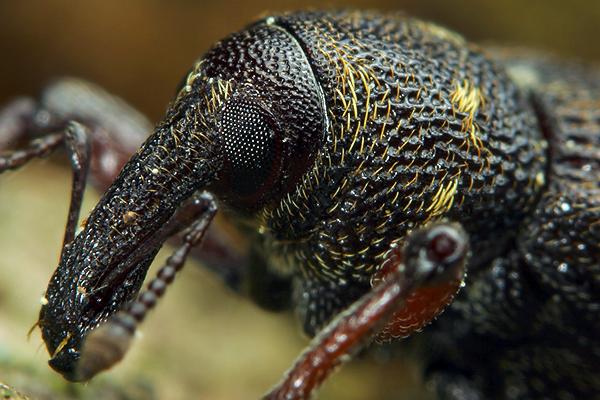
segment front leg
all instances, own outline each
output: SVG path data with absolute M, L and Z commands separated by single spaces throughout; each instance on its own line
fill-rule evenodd
M 123 165 L 135 150 L 150 129 L 148 121 L 121 100 L 110 95 L 94 85 L 75 79 L 64 79 L 49 86 L 42 94 L 38 101 L 27 98 L 17 99 L 0 111 L 0 145 L 5 147 L 23 142 L 30 141 L 23 149 L 5 152 L 0 157 L 0 173 L 20 168 L 32 159 L 46 156 L 63 145 L 67 149 L 73 173 L 73 182 L 69 209 L 63 243 L 64 248 L 74 239 L 89 169 L 91 168 L 93 181 L 102 189 L 113 181 Z
M 97 86 L 82 80 L 67 78 L 55 82 L 44 89 L 38 99 L 22 98 L 15 100 L 0 111 L 0 150 L 5 150 L 21 143 L 41 140 L 41 143 L 48 142 L 53 135 L 63 131 L 71 121 L 77 121 L 89 129 L 92 152 L 90 160 L 91 168 L 91 177 L 95 186 L 103 192 L 113 181 L 124 164 L 138 148 L 152 130 L 152 125 L 144 116 L 120 99 L 108 93 Z M 39 155 L 44 155 L 56 147 L 56 145 Z
M 408 305 L 410 296 L 421 288 L 462 280 L 468 246 L 466 235 L 460 226 L 445 224 L 432 224 L 426 228 L 412 233 L 409 237 L 401 255 L 389 258 L 393 264 L 383 269 L 389 272 L 376 285 L 344 311 L 337 316 L 318 333 L 306 350 L 296 361 L 294 365 L 285 375 L 282 381 L 265 396 L 266 399 L 307 399 L 334 370 L 371 342 L 376 334 L 392 319 Z
M 90 142 L 89 131 L 82 125 L 76 122 L 70 122 L 62 132 L 50 134 L 34 141 L 24 149 L 11 152 L 0 156 L 0 173 L 13 169 L 17 169 L 36 157 L 43 157 L 64 143 L 68 151 L 73 173 L 73 180 L 69 210 L 63 243 L 63 247 L 69 244 L 74 238 L 84 193 L 90 160 Z

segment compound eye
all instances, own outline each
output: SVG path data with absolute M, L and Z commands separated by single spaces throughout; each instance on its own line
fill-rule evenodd
M 279 132 L 270 113 L 255 99 L 234 98 L 227 102 L 220 117 L 220 126 L 224 147 L 225 158 L 224 173 L 228 192 L 244 202 L 259 201 L 267 194 L 279 177 L 281 169 L 281 141 Z

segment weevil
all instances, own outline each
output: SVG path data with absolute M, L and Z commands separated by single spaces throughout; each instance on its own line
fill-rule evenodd
M 118 362 L 125 354 L 135 330 L 180 270 L 193 247 L 207 234 L 201 258 L 232 287 L 243 288 L 257 303 L 272 309 L 294 309 L 306 333 L 315 338 L 265 399 L 308 398 L 336 368 L 371 343 L 418 335 L 426 338 L 424 372 L 440 399 L 596 398 L 600 393 L 598 323 L 600 268 L 600 71 L 522 52 L 481 48 L 443 27 L 399 14 L 387 15 L 371 12 L 299 12 L 267 17 L 215 44 L 187 73 L 164 117 L 137 152 L 132 144 L 152 128 L 125 103 L 85 82 L 64 80 L 47 89 L 39 101 L 21 99 L 7 106 L 0 119 L 2 142 L 39 136 L 31 144 L 0 159 L 1 170 L 16 168 L 65 144 L 74 170 L 72 197 L 60 262 L 48 285 L 38 324 L 51 357 L 49 365 L 69 380 L 85 381 Z M 250 240 L 251 247 L 241 254 L 227 238 L 208 229 L 217 208 L 227 214 Z M 88 169 L 97 184 L 108 188 L 77 234 L 76 227 Z M 163 243 L 180 231 L 184 234 L 180 245 L 144 291 L 139 293 L 149 265 Z

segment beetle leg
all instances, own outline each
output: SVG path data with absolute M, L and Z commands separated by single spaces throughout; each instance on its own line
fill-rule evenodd
M 98 328 L 94 330 L 86 337 L 77 369 L 77 380 L 86 381 L 90 379 L 98 373 L 111 367 L 123 358 L 129 347 L 137 326 L 144 320 L 147 314 L 156 304 L 159 298 L 163 296 L 167 288 L 173 281 L 176 275 L 183 267 L 191 249 L 201 241 L 217 210 L 217 206 L 211 194 L 207 192 L 203 192 L 189 203 L 177 212 L 164 234 L 168 235 L 182 225 L 190 225 L 183 238 L 183 242 L 167 260 L 165 265 L 158 272 L 155 278 L 151 280 L 146 289 L 131 303 L 123 310 L 116 314 Z
M 58 147 L 64 143 L 64 133 L 53 133 L 35 140 L 31 142 L 28 146 L 23 149 L 13 151 L 3 154 L 0 158 L 0 173 L 10 170 L 14 170 L 21 167 L 32 159 L 46 156 Z
M 152 130 L 152 125 L 145 117 L 122 100 L 94 85 L 85 81 L 71 78 L 65 78 L 55 82 L 44 89 L 38 99 L 22 98 L 14 101 L 0 111 L 0 149 L 6 148 L 10 145 L 14 146 L 16 142 L 24 142 L 39 138 L 54 132 L 61 132 L 73 120 L 84 124 L 89 130 L 92 150 L 90 162 L 91 166 L 91 175 L 94 185 L 103 192 L 114 180 L 124 164 L 138 148 Z
M 418 288 L 448 277 L 448 271 L 453 277 L 463 272 L 469 243 L 461 227 L 444 223 L 431 225 L 424 229 L 412 233 L 408 238 L 401 257 L 397 264 L 388 269 L 388 274 L 364 295 L 336 317 L 317 335 L 280 382 L 266 395 L 264 399 L 305 399 L 339 366 L 368 344 L 394 313 L 404 305 L 406 299 Z M 449 246 L 438 246 L 440 240 Z
M 73 172 L 73 179 L 70 204 L 67 223 L 63 243 L 63 247 L 73 240 L 82 202 L 89 165 L 90 155 L 90 151 L 89 140 L 87 130 L 84 126 L 76 122 L 70 122 L 66 127 L 63 132 L 49 134 L 33 141 L 26 148 L 10 152 L 0 157 L 0 173 L 9 170 L 18 168 L 22 166 L 32 159 L 45 156 L 61 145 L 65 144 L 67 148 Z
M 23 98 L 15 100 L 0 111 L 0 149 L 4 149 L 24 141 L 30 142 L 25 148 L 9 152 L 0 157 L 0 173 L 7 170 L 19 168 L 34 158 L 46 156 L 64 144 L 68 152 L 73 172 L 73 182 L 67 223 L 63 243 L 63 247 L 71 242 L 74 238 L 88 172 L 91 166 L 93 180 L 96 186 L 103 190 L 115 179 L 118 172 L 133 153 L 151 129 L 151 123 L 121 100 L 86 82 L 73 79 L 64 79 L 56 82 L 45 89 L 38 100 Z
M 82 203 L 90 162 L 90 144 L 88 130 L 82 125 L 76 122 L 70 122 L 65 131 L 65 143 L 69 153 L 73 173 L 71 197 L 65 232 L 63 242 L 63 247 L 69 244 L 74 239 Z
M 17 98 L 0 110 L 0 150 L 8 149 L 16 143 L 24 140 L 34 113 L 35 115 L 36 104 L 34 100 L 30 98 L 25 97 L 23 98 Z

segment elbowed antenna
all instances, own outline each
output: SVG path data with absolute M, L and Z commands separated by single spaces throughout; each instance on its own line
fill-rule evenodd
M 178 99 L 153 134 L 125 166 L 115 181 L 103 196 L 88 218 L 84 228 L 64 250 L 59 265 L 50 282 L 46 294 L 47 303 L 41 308 L 39 322 L 43 338 L 51 355 L 49 364 L 66 378 L 72 380 L 77 379 L 81 346 L 85 337 L 125 304 L 133 300 L 142 284 L 149 266 L 165 240 L 185 227 L 182 223 L 182 215 L 176 212 L 195 192 L 205 189 L 215 181 L 221 166 L 221 152 L 215 119 L 208 116 L 198 93 L 204 87 L 195 87 L 193 92 Z
M 74 376 L 76 381 L 85 381 L 89 380 L 99 373 L 111 367 L 121 360 L 127 352 L 138 325 L 142 322 L 149 311 L 154 308 L 159 298 L 163 296 L 168 286 L 173 282 L 176 275 L 183 267 L 186 259 L 192 247 L 196 246 L 202 239 L 217 210 L 216 203 L 211 193 L 204 192 L 199 196 L 195 197 L 191 203 L 179 209 L 170 224 L 175 226 L 190 225 L 183 239 L 183 243 L 167 260 L 165 265 L 160 269 L 155 277 L 148 285 L 146 290 L 124 310 L 117 313 L 98 328 L 94 330 L 85 338 L 80 357 Z

